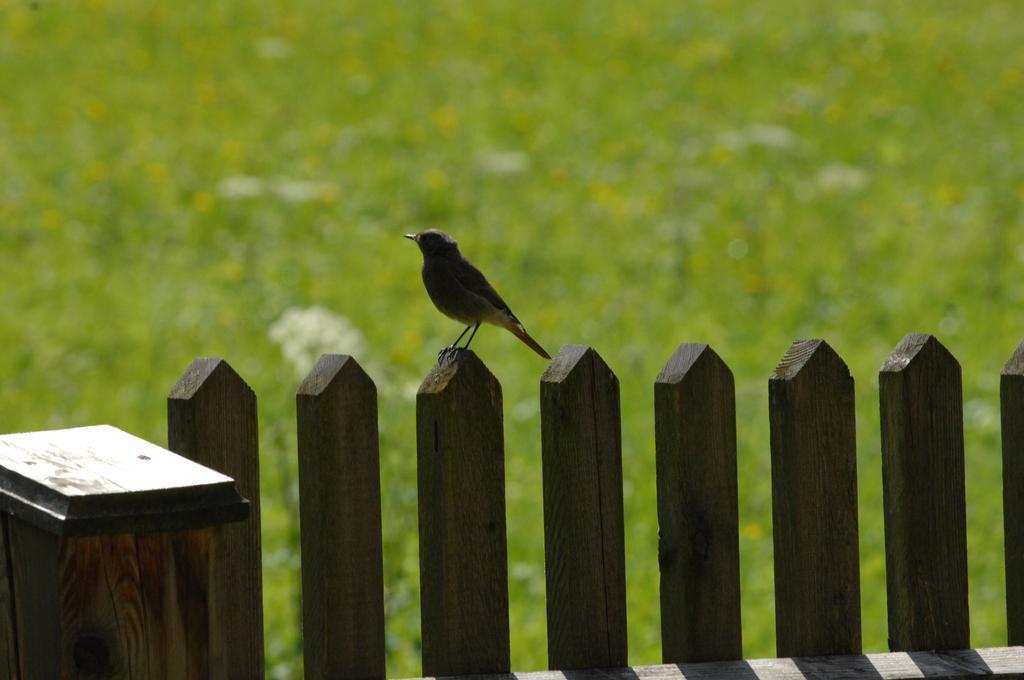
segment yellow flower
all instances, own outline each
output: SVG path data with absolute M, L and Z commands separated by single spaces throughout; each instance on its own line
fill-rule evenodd
M 726 145 L 722 144 L 716 144 L 710 151 L 709 158 L 714 164 L 721 165 L 725 165 L 731 163 L 734 157 L 734 153 L 733 149 Z
M 90 183 L 99 183 L 105 181 L 108 177 L 109 173 L 109 169 L 107 165 L 104 161 L 96 159 L 89 162 L 85 169 L 85 179 Z
M 85 105 L 85 113 L 88 118 L 96 122 L 101 122 L 107 119 L 109 111 L 107 105 L 102 101 L 96 98 L 90 98 Z
M 764 529 L 760 524 L 754 523 L 746 523 L 742 529 L 742 534 L 744 538 L 751 540 L 758 540 L 764 537 Z
M 194 211 L 200 213 L 206 213 L 213 207 L 214 201 L 214 196 L 209 192 L 202 191 L 194 193 L 191 200 L 191 206 Z
M 432 168 L 427 174 L 425 179 L 427 187 L 432 191 L 441 191 L 447 188 L 450 184 L 449 178 L 446 172 L 440 168 Z
M 54 231 L 64 225 L 64 216 L 60 211 L 54 208 L 50 207 L 43 212 L 41 220 L 44 227 L 49 231 Z
M 944 182 L 935 187 L 932 193 L 933 200 L 942 206 L 950 206 L 962 202 L 963 198 L 963 192 L 961 187 L 950 182 Z
M 230 163 L 238 162 L 243 156 L 244 152 L 244 147 L 238 140 L 228 138 L 221 143 L 219 150 L 219 156 Z
M 454 133 L 457 128 L 459 123 L 458 112 L 450 106 L 446 105 L 433 110 L 432 117 L 434 124 L 440 133 L 445 137 L 449 137 Z
M 168 182 L 170 176 L 169 171 L 166 165 L 159 162 L 152 161 L 145 164 L 144 169 L 146 177 L 151 183 L 160 185 Z

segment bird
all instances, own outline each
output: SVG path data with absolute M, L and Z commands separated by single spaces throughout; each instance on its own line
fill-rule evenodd
M 532 338 L 504 300 L 487 280 L 483 273 L 460 253 L 456 240 L 446 233 L 436 229 L 429 229 L 413 234 L 404 234 L 405 238 L 412 240 L 417 244 L 423 256 L 422 277 L 425 288 L 432 302 L 442 314 L 468 325 L 454 342 L 439 353 L 439 360 L 457 350 L 459 341 L 472 329 L 469 338 L 461 349 L 468 348 L 481 324 L 486 322 L 506 329 L 543 358 L 551 359 L 550 355 Z

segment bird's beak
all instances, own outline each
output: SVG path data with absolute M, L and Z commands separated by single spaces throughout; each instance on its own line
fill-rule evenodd
M 403 236 L 408 239 L 415 241 L 416 241 L 416 235 L 414 234 L 404 234 Z

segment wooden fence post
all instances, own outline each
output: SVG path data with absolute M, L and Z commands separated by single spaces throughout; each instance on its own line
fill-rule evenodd
M 10 636 L 2 647 L 4 678 L 25 680 L 59 678 L 126 678 L 149 680 L 214 677 L 210 670 L 216 652 L 210 644 L 210 542 L 218 524 L 243 520 L 249 512 L 247 502 L 236 493 L 232 479 L 108 425 L 0 436 L 0 505 L 3 546 L 3 588 L 8 599 L 0 615 Z
M 217 530 L 211 547 L 210 630 L 212 655 L 210 677 L 244 680 L 264 677 L 264 663 L 258 445 L 256 396 L 225 360 L 213 358 L 197 358 L 187 368 L 168 396 L 168 449 L 235 479 L 239 492 L 251 501 L 249 520 Z
M 472 351 L 465 350 L 436 365 L 423 381 L 417 396 L 417 455 L 421 596 L 422 660 L 424 676 L 510 672 L 510 668 L 502 397 L 499 383 Z
M 655 411 L 662 643 L 662 658 L 665 663 L 714 661 L 742 658 L 738 524 L 735 394 L 733 376 L 728 367 L 707 344 L 681 344 L 658 375 L 655 385 Z
M 969 626 L 961 369 L 955 358 L 930 334 L 907 334 L 886 360 L 879 373 L 889 633 L 890 648 L 895 651 L 965 649 L 970 647 Z
M 811 656 L 861 653 L 861 642 L 854 381 L 842 359 L 822 340 L 794 341 L 769 379 L 770 433 L 772 468 L 773 527 L 775 565 L 777 654 L 781 656 Z
M 619 386 L 616 376 L 593 349 L 582 345 L 563 346 L 541 378 L 541 406 L 549 667 L 560 670 L 625 666 L 627 659 L 623 507 Z
M 1007 617 L 1009 645 L 1024 645 L 1024 342 L 1021 342 L 1002 370 L 1000 383 L 1003 477 L 1003 487 Z
M 324 354 L 296 392 L 297 411 L 302 569 L 304 670 L 307 678 L 360 680 L 385 677 L 385 641 L 377 394 L 375 385 L 352 356 Z

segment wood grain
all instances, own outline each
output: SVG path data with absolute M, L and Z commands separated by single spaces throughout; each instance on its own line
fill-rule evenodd
M 12 575 L 20 676 L 24 680 L 61 678 L 62 649 L 59 568 L 60 538 L 25 522 L 11 519 L 6 528 Z
M 55 534 L 68 535 L 153 531 L 200 527 L 245 519 L 248 512 L 247 502 L 239 496 L 231 478 L 111 426 L 102 425 L 0 436 L 0 508 Z
M 434 367 L 422 383 L 417 396 L 417 462 L 420 552 L 422 660 L 424 675 L 445 675 L 479 673 L 506 673 L 510 669 L 502 398 L 500 384 L 471 350 L 464 350 Z
M 554 671 L 521 673 L 494 677 L 503 680 L 639 680 L 907 680 L 923 678 L 944 678 L 950 680 L 962 680 L 978 677 L 1024 678 L 1024 647 L 973 649 L 942 652 L 885 653 L 860 655 L 741 660 L 732 661 L 582 670 L 569 673 Z
M 11 519 L 7 513 L 0 513 L 0 570 L 0 677 L 18 680 L 19 672 L 17 630 L 13 578 L 13 565 L 11 561 L 10 531 L 9 526 Z
M 773 527 L 775 566 L 777 653 L 781 656 L 860 653 L 861 642 L 854 381 L 845 363 L 826 342 L 819 340 L 794 341 L 769 379 L 769 404 L 772 471 Z
M 707 344 L 683 344 L 678 347 L 657 377 L 654 388 L 662 645 L 663 662 L 696 662 L 742 658 L 737 485 L 735 392 L 732 371 Z
M 17 518 L 4 517 L 3 535 L 14 619 L 10 632 L 16 639 L 16 654 L 5 653 L 6 678 L 103 678 L 159 680 L 201 679 L 210 677 L 208 605 L 209 599 L 209 546 L 213 528 L 158 533 L 85 536 L 58 536 Z
M 618 380 L 594 349 L 581 345 L 564 346 L 541 378 L 541 411 L 549 667 L 560 670 L 620 666 L 627 664 L 627 646 L 620 408 Z
M 11 527 L 16 573 L 17 606 L 22 678 L 106 678 L 160 680 L 199 679 L 209 677 L 207 606 L 209 528 L 171 533 L 57 537 L 23 522 L 14 522 Z
M 1007 362 L 1001 373 L 1000 389 L 1002 442 L 1004 521 L 1007 623 L 1009 645 L 1024 645 L 1024 342 L 1022 342 Z
M 323 355 L 298 389 L 297 404 L 303 603 L 303 639 L 306 677 L 346 679 L 379 678 L 385 677 L 385 642 L 377 393 L 375 385 L 352 356 Z
M 212 358 L 197 358 L 185 371 L 168 397 L 168 448 L 234 479 L 238 492 L 250 501 L 250 516 L 245 522 L 217 527 L 211 547 L 210 630 L 211 665 L 209 675 L 216 678 L 246 680 L 264 677 L 264 662 L 257 414 L 255 394 L 224 360 Z
M 906 651 L 967 648 L 970 644 L 969 627 L 961 370 L 957 360 L 930 334 L 907 334 L 884 363 L 879 374 L 889 632 L 890 649 Z

